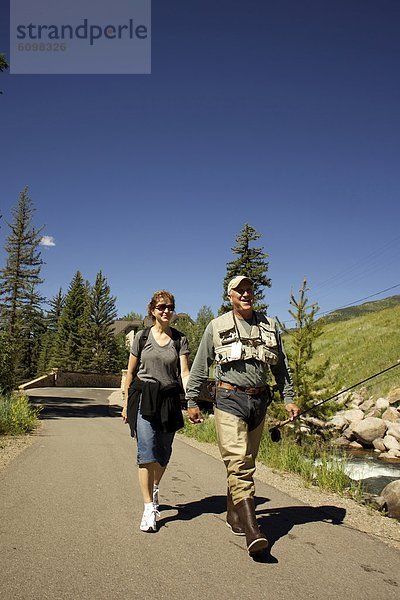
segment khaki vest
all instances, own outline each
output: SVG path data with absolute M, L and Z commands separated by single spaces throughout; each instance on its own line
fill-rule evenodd
M 236 328 L 232 311 L 212 320 L 213 334 L 213 343 L 215 351 L 215 360 L 217 364 L 233 362 L 239 358 L 231 358 L 232 352 L 232 347 L 235 342 L 241 341 L 241 356 L 240 360 L 246 360 L 255 359 L 270 365 L 277 364 L 279 357 L 278 341 L 276 335 L 276 329 L 275 320 L 260 313 L 256 313 L 257 321 L 257 325 L 252 325 L 250 336 L 245 332 L 240 319 L 236 318 L 236 322 L 240 335 L 240 339 Z

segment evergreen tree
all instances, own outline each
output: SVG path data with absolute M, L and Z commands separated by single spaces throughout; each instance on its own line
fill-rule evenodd
M 261 234 L 257 233 L 251 225 L 245 224 L 243 228 L 236 238 L 236 245 L 232 249 L 233 254 L 238 255 L 238 258 L 227 263 L 227 271 L 224 279 L 223 292 L 223 303 L 220 308 L 219 315 L 231 310 L 231 305 L 227 297 L 227 289 L 229 281 L 234 277 L 238 275 L 245 275 L 251 279 L 254 284 L 255 300 L 254 309 L 262 311 L 266 310 L 267 305 L 263 303 L 264 295 L 262 287 L 271 287 L 271 281 L 267 276 L 269 265 L 267 261 L 268 254 L 265 254 L 262 247 L 251 247 L 250 244 L 260 238 Z
M 323 323 L 315 318 L 319 308 L 317 302 L 309 305 L 306 293 L 308 291 L 306 278 L 305 277 L 297 300 L 291 291 L 290 305 L 294 308 L 288 310 L 295 323 L 294 328 L 287 328 L 281 324 L 283 331 L 290 337 L 286 345 L 289 362 L 291 368 L 295 392 L 296 402 L 302 410 L 306 409 L 318 402 L 318 395 L 322 389 L 327 397 L 334 393 L 332 383 L 326 375 L 330 360 L 325 361 L 317 367 L 310 368 L 310 362 L 314 355 L 313 343 L 323 332 Z M 331 410 L 327 403 L 314 411 L 313 416 L 322 415 Z
M 113 372 L 119 368 L 118 359 L 118 349 L 112 326 L 117 315 L 116 304 L 116 298 L 111 295 L 110 287 L 101 271 L 97 275 L 89 297 L 89 318 L 88 333 L 85 344 L 90 370 L 97 372 Z
M 0 53 L 0 73 L 9 68 L 9 65 L 5 56 L 3 53 Z M 1 94 L 4 92 L 0 91 L 0 95 Z
M 40 306 L 42 299 L 38 293 L 38 287 L 42 282 L 40 275 L 41 267 L 43 263 L 39 248 L 42 228 L 36 229 L 32 222 L 35 211 L 26 187 L 20 194 L 17 206 L 12 210 L 13 220 L 9 226 L 11 230 L 6 242 L 5 250 L 7 254 L 6 265 L 0 272 L 1 329 L 7 332 L 8 338 L 14 353 L 13 370 L 17 379 L 23 379 L 27 374 L 31 374 L 34 367 L 35 356 L 30 356 L 29 349 L 33 339 L 39 335 L 41 316 Z
M 15 354 L 11 341 L 7 332 L 5 331 L 0 331 L 0 396 L 2 392 L 9 393 L 15 386 L 14 358 Z
M 199 309 L 196 320 L 194 321 L 188 316 L 180 316 L 177 320 L 175 324 L 178 330 L 185 334 L 188 340 L 190 350 L 189 361 L 192 363 L 197 352 L 201 339 L 206 328 L 209 323 L 214 317 L 214 316 L 210 307 L 204 305 Z
M 56 333 L 53 355 L 51 359 L 51 366 L 73 371 L 82 369 L 82 349 L 85 342 L 85 335 L 87 335 L 87 309 L 89 302 L 87 286 L 82 277 L 81 273 L 77 271 L 70 284 L 65 300 L 65 304 L 58 322 L 57 335 Z
M 64 307 L 65 302 L 65 298 L 60 287 L 58 294 L 48 301 L 49 308 L 47 311 L 44 324 L 45 326 L 45 330 L 42 336 L 40 354 L 37 369 L 37 374 L 40 375 L 48 371 L 52 360 L 55 342 L 58 329 L 58 323 Z

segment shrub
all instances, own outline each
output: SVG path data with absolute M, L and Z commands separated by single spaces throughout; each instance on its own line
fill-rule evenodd
M 26 395 L 15 392 L 13 393 L 0 396 L 0 435 L 9 434 L 14 435 L 31 432 L 38 424 L 39 408 L 32 407 Z

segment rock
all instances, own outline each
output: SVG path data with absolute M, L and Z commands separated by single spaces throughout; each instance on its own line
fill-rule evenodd
M 374 407 L 368 411 L 365 415 L 367 417 L 374 417 L 381 418 L 382 410 L 379 409 L 375 407 Z
M 331 444 L 332 446 L 341 448 L 342 447 L 348 447 L 349 445 L 349 440 L 347 439 L 343 436 L 340 437 L 333 440 L 332 440 Z
M 351 398 L 351 405 L 355 407 L 359 407 L 365 400 L 363 396 L 358 392 L 354 392 Z
M 375 403 L 375 407 L 379 410 L 383 410 L 387 409 L 390 405 L 389 401 L 385 398 L 378 398 Z
M 341 430 L 347 427 L 348 423 L 344 416 L 342 414 L 338 414 L 329 420 L 327 424 L 334 427 L 336 429 Z
M 399 457 L 393 454 L 397 452 L 392 450 L 387 452 L 382 452 L 378 457 L 378 459 L 383 461 L 387 461 L 393 464 L 394 463 L 400 463 L 400 454 L 399 452 Z
M 375 404 L 373 399 L 367 399 L 369 400 L 365 400 L 359 407 L 364 413 L 369 411 Z
M 392 404 L 400 403 L 400 387 L 393 389 L 388 395 L 387 397 L 389 402 L 392 406 Z
M 388 450 L 387 455 L 389 457 L 391 457 L 395 459 L 400 459 L 400 450 L 393 449 L 389 449 L 391 450 Z
M 392 422 L 397 422 L 400 418 L 400 414 L 399 412 L 396 408 L 392 407 L 388 407 L 382 415 L 382 419 Z
M 375 438 L 377 439 L 373 440 L 373 445 L 375 449 L 381 452 L 386 452 L 387 449 L 384 443 L 383 438 Z
M 353 429 L 350 427 L 349 427 L 342 431 L 342 436 L 349 441 L 351 441 L 355 439 L 354 432 L 353 434 Z
M 393 450 L 400 450 L 400 442 L 394 437 L 390 435 L 386 434 L 383 440 L 385 447 L 388 451 Z
M 398 440 L 400 441 L 400 423 L 392 423 L 388 421 L 387 423 L 386 423 L 388 427 L 387 431 L 387 435 L 390 435 L 394 437 Z
M 349 447 L 353 448 L 354 449 L 363 449 L 363 445 L 356 441 L 353 441 L 349 443 Z
M 304 417 L 304 420 L 306 423 L 318 428 L 320 428 L 322 429 L 326 427 L 326 422 L 321 419 L 315 417 L 309 416 L 308 417 Z
M 390 483 L 383 489 L 380 495 L 377 499 L 377 502 L 380 508 L 386 510 L 389 517 L 400 519 L 400 480 L 398 480 Z
M 351 410 L 347 410 L 342 413 L 344 417 L 349 424 L 354 422 L 358 422 L 362 420 L 364 418 L 364 414 L 362 410 L 358 409 L 349 409 Z
M 357 440 L 363 444 L 371 445 L 373 441 L 377 438 L 383 438 L 386 432 L 387 427 L 384 421 L 381 419 L 373 417 L 369 417 L 361 421 L 357 424 L 353 430 L 353 434 L 354 434 Z

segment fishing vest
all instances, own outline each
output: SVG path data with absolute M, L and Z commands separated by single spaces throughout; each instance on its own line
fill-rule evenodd
M 260 313 L 255 313 L 257 322 L 258 323 L 251 326 L 250 337 L 241 324 L 241 320 L 236 318 L 237 327 L 236 328 L 232 310 L 230 312 L 218 317 L 212 321 L 213 335 L 213 342 L 215 353 L 215 362 L 219 364 L 232 362 L 238 360 L 245 360 L 255 359 L 260 361 L 269 365 L 273 365 L 277 364 L 279 358 L 278 339 L 277 341 L 275 320 Z M 239 351 L 241 357 L 237 356 L 238 352 L 236 344 L 242 342 Z

